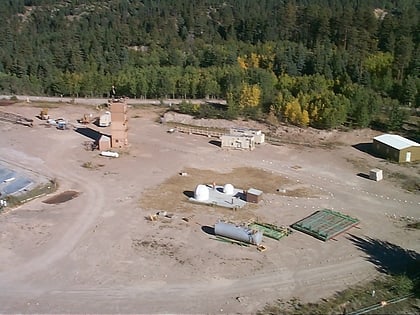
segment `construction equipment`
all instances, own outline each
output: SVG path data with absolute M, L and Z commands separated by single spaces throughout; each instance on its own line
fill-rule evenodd
M 40 111 L 39 118 L 42 120 L 48 120 L 50 117 L 48 113 L 48 108 L 44 108 Z
M 92 123 L 95 119 L 92 114 L 84 114 L 84 116 L 80 119 L 78 121 L 79 123 L 84 124 L 88 124 Z
M 64 120 L 58 120 L 56 121 L 57 125 L 57 129 L 62 130 L 66 130 L 67 128 L 67 122 Z
M 267 250 L 267 247 L 263 245 L 258 245 L 257 248 L 258 251 L 263 252 Z

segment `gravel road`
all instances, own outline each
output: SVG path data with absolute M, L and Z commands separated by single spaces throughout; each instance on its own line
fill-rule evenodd
M 55 103 L 59 102 L 66 103 L 78 104 L 87 105 L 97 105 L 106 104 L 109 99 L 105 98 L 83 98 L 61 97 L 32 96 L 28 95 L 14 95 L 19 101 L 40 102 L 50 102 Z M 167 105 L 174 104 L 179 104 L 184 100 L 178 99 L 136 99 L 130 98 L 128 100 L 128 104 L 139 105 L 143 104 L 145 105 L 149 104 L 154 105 L 158 105 L 163 104 Z M 196 99 L 188 99 L 186 101 L 198 104 L 209 102 L 216 103 L 225 103 L 225 100 L 218 100 L 214 99 L 210 100 Z M 0 95 L 0 99 L 9 99 L 13 96 L 7 95 Z

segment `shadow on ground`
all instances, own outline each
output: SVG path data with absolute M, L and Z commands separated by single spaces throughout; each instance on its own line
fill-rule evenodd
M 219 140 L 210 140 L 209 143 L 215 146 L 220 147 L 221 147 L 221 141 Z
M 352 147 L 360 151 L 368 154 L 374 157 L 379 158 L 383 158 L 378 153 L 374 151 L 372 143 L 359 143 L 352 146 Z
M 350 234 L 349 234 L 348 239 L 360 250 L 366 254 L 366 260 L 374 264 L 376 268 L 379 272 L 394 275 L 405 275 L 413 281 L 415 286 L 413 290 L 417 297 L 420 295 L 420 254 L 415 251 L 406 249 L 394 244 L 384 241 L 367 237 L 363 238 Z
M 350 234 L 349 238 L 357 248 L 361 250 L 367 254 L 367 260 L 375 265 L 377 270 L 384 273 L 393 274 L 401 274 L 412 271 L 414 266 L 420 264 L 420 254 L 414 251 L 405 249 L 397 245 L 388 242 L 370 238 L 370 237 L 363 238 Z
M 201 228 L 204 233 L 205 231 L 205 233 L 213 236 L 215 235 L 215 231 L 213 227 L 207 226 L 202 226 L 202 228 Z
M 194 197 L 194 193 L 193 191 L 189 191 L 187 190 L 182 193 L 189 198 L 193 198 Z
M 365 179 L 370 179 L 369 174 L 363 173 L 358 173 L 357 176 L 358 176 Z

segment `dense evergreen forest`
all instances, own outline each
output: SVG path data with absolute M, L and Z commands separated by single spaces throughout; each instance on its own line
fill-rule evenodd
M 228 106 L 223 115 L 232 118 L 240 115 L 286 121 L 294 124 L 319 128 L 332 128 L 343 125 L 353 127 L 379 126 L 388 130 L 399 130 L 409 114 L 416 113 L 420 107 L 420 4 L 417 0 L 101 0 L 5 0 L 0 2 L 0 16 L 2 23 L 0 30 L 0 92 L 13 94 L 60 95 L 79 97 L 107 97 L 113 84 L 118 94 L 134 98 L 222 98 L 227 100 Z M 213 109 L 184 104 L 183 110 L 194 114 L 211 115 Z

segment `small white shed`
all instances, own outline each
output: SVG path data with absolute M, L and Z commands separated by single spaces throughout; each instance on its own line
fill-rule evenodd
M 379 181 L 383 179 L 383 171 L 381 169 L 375 168 L 370 170 L 369 177 L 370 179 L 375 181 Z

